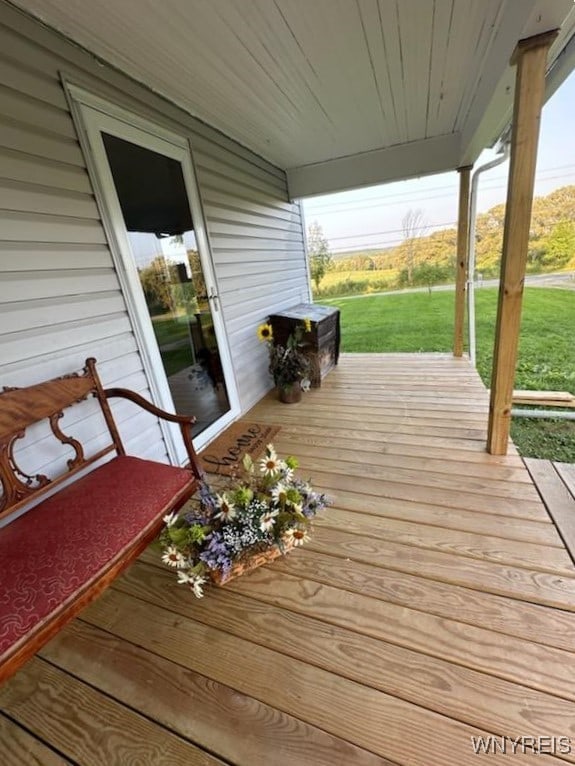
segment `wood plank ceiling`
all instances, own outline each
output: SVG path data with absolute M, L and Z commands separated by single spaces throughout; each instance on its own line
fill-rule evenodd
M 447 169 L 473 161 L 483 147 L 494 140 L 508 119 L 514 93 L 505 84 L 490 114 L 490 105 L 509 72 L 508 61 L 518 39 L 564 24 L 564 31 L 551 53 L 552 61 L 562 49 L 575 24 L 572 0 L 352 0 L 216 0 L 170 0 L 166 3 L 143 0 L 15 0 L 17 4 L 101 57 L 284 169 L 291 169 L 290 179 L 299 194 L 324 192 L 307 183 L 308 173 L 299 178 L 297 170 L 323 164 L 410 145 L 410 161 L 395 163 L 384 153 L 380 180 Z M 375 182 L 372 177 L 347 165 L 348 187 Z M 316 185 L 343 187 L 339 171 L 324 179 L 317 173 Z

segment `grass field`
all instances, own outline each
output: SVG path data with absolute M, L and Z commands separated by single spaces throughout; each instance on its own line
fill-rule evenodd
M 395 294 L 334 299 L 326 302 L 341 308 L 342 330 L 342 350 L 349 352 L 391 352 L 450 351 L 452 346 L 454 293 L 437 291 L 431 293 Z M 575 392 L 575 291 L 532 287 L 525 290 L 520 346 L 515 388 Z M 571 462 L 575 462 L 575 421 L 528 420 L 515 418 L 512 425 L 512 436 L 522 455 Z M 497 296 L 496 288 L 484 288 L 477 291 L 477 356 L 478 370 L 485 384 L 490 386 L 490 379 Z

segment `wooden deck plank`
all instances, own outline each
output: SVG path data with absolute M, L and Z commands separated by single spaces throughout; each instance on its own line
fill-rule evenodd
M 573 560 L 575 560 L 575 498 L 551 461 L 531 459 L 526 458 L 525 463 L 541 495 L 549 513 L 553 519 L 566 546 Z
M 377 416 L 365 415 L 363 420 L 359 420 L 356 412 L 338 412 L 337 421 L 338 425 L 353 424 L 353 428 L 368 432 L 373 431 L 397 430 L 403 433 L 415 433 L 424 436 L 454 437 L 475 440 L 485 440 L 486 428 L 479 424 L 475 426 L 455 425 L 448 420 L 435 420 L 431 418 L 406 418 L 402 415 L 395 416 L 391 414 Z M 306 411 L 298 406 L 281 417 L 283 422 L 299 423 L 302 418 L 308 424 L 329 429 L 334 421 L 333 411 L 327 410 L 323 413 L 316 408 L 311 407 Z M 271 418 L 270 422 L 277 420 L 278 415 L 275 406 L 267 410 L 263 409 L 258 412 L 258 419 Z
M 565 547 L 555 527 L 548 519 L 533 521 L 517 518 L 433 505 L 428 503 L 390 498 L 381 498 L 340 490 L 334 498 L 338 508 L 372 515 L 382 519 L 382 525 L 386 525 L 385 519 L 393 519 L 435 526 L 441 528 L 464 531 L 522 542 L 527 542 L 554 547 Z M 330 494 L 329 486 L 316 483 L 317 490 Z
M 300 458 L 309 457 L 319 454 L 324 458 L 346 461 L 353 460 L 374 466 L 390 468 L 405 468 L 442 474 L 453 476 L 454 471 L 470 477 L 481 478 L 491 481 L 526 484 L 532 488 L 532 483 L 522 464 L 515 467 L 501 466 L 485 461 L 462 460 L 460 455 L 455 449 L 447 456 L 444 451 L 438 451 L 428 447 L 404 445 L 383 446 L 376 442 L 346 439 L 344 447 L 335 447 L 333 438 L 321 433 L 305 438 L 289 432 L 282 428 L 274 440 L 277 449 L 284 453 L 296 452 Z
M 575 464 L 569 463 L 555 462 L 554 464 L 555 468 L 559 474 L 571 495 L 575 498 Z
M 402 449 L 404 445 L 413 446 L 419 449 L 441 450 L 441 455 L 449 460 L 449 454 L 445 455 L 445 451 L 450 452 L 458 452 L 460 460 L 479 462 L 495 465 L 500 465 L 502 460 L 509 461 L 504 464 L 510 467 L 522 467 L 523 463 L 519 457 L 512 454 L 504 457 L 500 456 L 492 456 L 485 452 L 485 445 L 471 440 L 412 434 L 404 434 L 391 430 L 386 430 L 365 432 L 354 428 L 340 428 L 335 419 L 331 427 L 324 425 L 317 427 L 308 424 L 306 419 L 299 422 L 288 423 L 277 415 L 267 418 L 270 423 L 281 426 L 281 432 L 288 434 L 300 433 L 306 442 L 306 437 L 331 438 L 332 443 L 344 445 L 348 441 L 359 441 L 366 444 L 390 446 L 398 445 L 398 449 Z M 263 422 L 265 417 L 258 414 L 258 418 Z
M 51 749 L 5 716 L 0 713 L 0 750 L 2 766 L 70 766 L 71 762 L 57 754 Z
M 340 491 L 350 492 L 354 491 L 361 495 L 421 502 L 451 508 L 516 518 L 522 518 L 543 523 L 552 523 L 541 501 L 531 501 L 462 492 L 455 483 L 450 489 L 384 480 L 363 478 L 359 481 L 355 478 L 336 472 L 327 472 L 309 469 L 306 464 L 305 475 L 315 484 L 330 488 L 330 493 L 335 499 Z
M 402 647 L 569 700 L 575 701 L 575 679 L 565 677 L 565 663 L 574 661 L 570 653 L 453 620 L 447 620 L 436 616 L 286 574 L 270 568 L 259 570 L 230 583 L 229 590 L 296 613 L 315 618 L 323 622 Z M 150 566 L 143 574 L 140 569 L 137 581 L 128 575 L 114 586 L 114 591 L 122 591 L 126 598 L 138 596 L 144 605 L 168 609 L 199 619 L 198 610 L 209 609 L 210 605 L 198 607 L 191 604 L 184 589 L 167 593 L 165 586 L 167 573 Z M 102 602 L 119 603 L 115 595 L 107 595 L 90 608 L 84 619 L 109 630 L 109 623 L 102 621 Z M 292 633 L 287 633 L 284 640 L 292 641 Z
M 319 517 L 316 523 L 317 528 L 345 529 L 347 533 L 359 535 L 415 547 L 419 547 L 496 563 L 508 564 L 543 571 L 561 573 L 571 576 L 575 575 L 575 569 L 569 555 L 563 547 L 553 547 L 527 543 L 516 545 L 518 541 L 430 526 L 423 523 L 414 523 L 389 519 L 382 523 L 381 519 L 354 511 L 348 511 L 333 507 Z
M 305 464 L 308 471 L 317 471 L 334 473 L 361 479 L 371 479 L 396 483 L 453 491 L 454 487 L 453 474 L 439 473 L 429 470 L 396 466 L 391 467 L 379 465 L 369 459 L 359 461 L 356 453 L 355 460 L 349 459 L 354 455 L 348 455 L 346 460 L 341 457 L 327 457 L 322 450 L 318 458 L 313 453 L 306 455 Z M 499 480 L 495 471 L 491 480 L 458 474 L 458 492 L 486 496 L 486 503 L 491 498 L 509 498 L 515 501 L 526 501 L 539 506 L 543 510 L 539 494 L 532 484 Z
M 372 638 L 287 610 L 221 589 L 201 610 L 194 610 L 194 618 L 206 624 L 294 657 L 300 658 L 334 673 L 344 674 L 351 679 L 469 724 L 488 728 L 493 731 L 505 730 L 519 735 L 533 726 L 540 730 L 575 735 L 575 704 L 501 679 L 496 680 L 479 672 Z M 183 616 L 189 613 L 189 602 L 183 595 L 178 602 L 171 602 L 169 606 Z M 444 690 L 442 695 L 437 694 L 438 687 Z M 147 580 L 153 590 L 154 583 Z
M 405 545 L 349 534 L 345 531 L 323 527 L 314 536 L 307 549 L 338 556 L 344 560 L 351 560 L 400 571 L 495 594 L 575 612 L 575 568 L 570 576 L 553 574 L 510 565 L 501 565 Z
M 389 762 L 267 705 L 160 656 L 82 621 L 75 621 L 41 652 L 51 663 L 127 705 L 137 696 L 140 712 L 184 738 L 194 742 L 230 763 L 245 763 L 251 766 L 292 766 L 295 762 L 312 766 L 332 766 L 336 763 L 364 766 L 387 766 Z
M 412 766 L 444 766 L 449 763 L 472 766 L 477 761 L 470 745 L 471 736 L 485 735 L 485 730 L 473 727 L 310 664 L 299 658 L 295 658 L 192 620 L 174 620 L 173 613 L 142 601 L 138 605 L 113 589 L 90 607 L 89 616 L 97 626 L 112 632 L 118 632 L 128 640 L 144 648 L 153 646 L 157 654 L 256 698 L 266 699 L 276 707 L 385 758 Z M 122 616 L 128 602 L 130 606 L 130 621 Z M 520 762 L 537 764 L 536 755 Z M 434 748 L 427 745 L 433 735 Z M 187 651 L 186 646 L 194 646 L 194 652 Z M 214 653 L 214 647 L 218 647 L 218 657 Z
M 517 737 L 532 725 L 541 730 L 575 736 L 575 704 L 501 679 L 496 680 L 481 673 L 366 636 L 361 636 L 353 631 L 324 623 L 312 617 L 301 615 L 221 588 L 201 609 L 193 610 L 194 618 L 207 625 L 308 662 L 336 674 L 342 674 L 351 679 L 469 724 L 488 728 L 493 731 L 504 730 Z M 166 605 L 184 617 L 190 614 L 190 600 L 181 591 Z M 159 603 L 163 589 L 157 574 L 148 571 L 143 579 Z M 444 690 L 442 695 L 437 694 L 438 687 Z
M 340 558 L 303 549 L 294 556 L 290 555 L 276 560 L 268 571 L 280 571 L 304 580 L 309 580 L 373 598 L 482 628 L 486 626 L 485 615 L 489 615 L 488 629 L 529 641 L 575 653 L 575 613 L 551 608 L 467 588 L 358 562 L 347 562 L 342 568 Z M 164 570 L 156 551 L 148 550 L 140 558 L 141 562 Z M 242 586 L 241 580 L 226 587 L 235 591 Z M 129 573 L 126 578 L 133 587 L 134 579 Z M 117 583 L 117 588 L 124 589 L 124 579 Z M 133 570 L 137 572 L 140 564 L 136 563 Z M 253 572 L 250 582 L 257 578 Z
M 180 738 L 139 714 L 38 658 L 34 658 L 0 690 L 0 705 L 5 712 L 39 738 L 48 741 L 67 757 L 79 766 L 100 766 L 104 764 L 137 763 L 142 766 L 156 766 L 161 763 L 177 766 L 223 766 L 223 762 Z
M 575 653 L 575 613 L 553 609 L 537 604 L 525 602 L 459 586 L 358 562 L 348 563 L 342 568 L 339 558 L 310 551 L 302 551 L 296 556 L 288 556 L 275 562 L 271 571 L 279 570 L 295 576 L 403 606 L 479 627 L 487 627 L 491 630 Z

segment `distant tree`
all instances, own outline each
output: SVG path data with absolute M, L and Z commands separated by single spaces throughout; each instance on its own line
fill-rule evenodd
M 405 215 L 402 220 L 402 226 L 405 242 L 407 277 L 407 284 L 413 285 L 413 272 L 415 267 L 417 250 L 420 244 L 418 241 L 423 234 L 426 228 L 422 209 L 410 209 Z
M 310 224 L 308 232 L 308 252 L 310 271 L 311 277 L 315 285 L 316 291 L 319 291 L 321 281 L 330 267 L 332 262 L 332 258 L 328 241 L 323 232 L 322 228 L 317 221 Z
M 170 287 L 171 277 L 168 264 L 162 255 L 158 255 L 152 260 L 148 266 L 139 269 L 139 277 L 148 303 L 154 307 L 156 312 L 160 311 L 170 310 L 173 308 L 171 291 Z
M 572 258 L 575 254 L 575 224 L 571 221 L 564 220 L 556 224 L 545 241 L 545 253 L 542 260 L 544 265 L 550 268 L 560 268 L 566 265 Z

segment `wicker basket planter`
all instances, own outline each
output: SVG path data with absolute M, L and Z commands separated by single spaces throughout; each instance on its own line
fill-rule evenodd
M 271 547 L 254 553 L 245 557 L 241 560 L 235 563 L 229 571 L 225 575 L 220 571 L 210 571 L 210 577 L 211 581 L 218 586 L 222 586 L 234 579 L 261 566 L 271 562 L 283 555 L 287 554 L 294 547 L 293 540 L 289 539 L 283 543 L 283 551 L 277 544 Z

